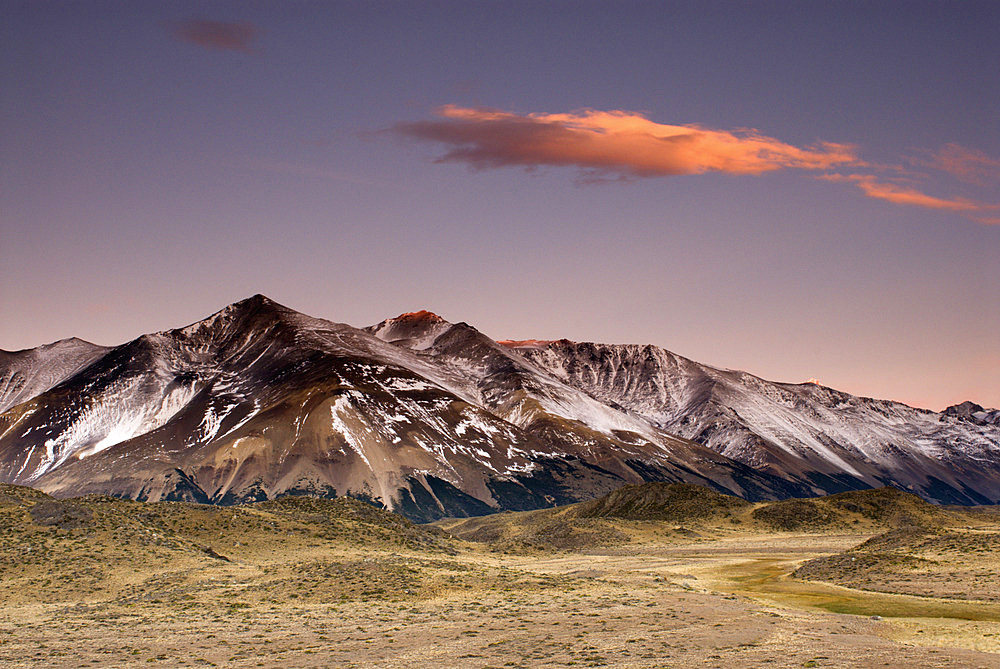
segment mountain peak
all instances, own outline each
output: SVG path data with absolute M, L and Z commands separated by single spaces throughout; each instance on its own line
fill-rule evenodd
M 410 322 L 441 323 L 446 320 L 431 311 L 426 310 L 420 310 L 413 312 L 407 312 L 389 320 L 393 322 Z
M 231 315 L 236 314 L 242 315 L 263 313 L 280 314 L 288 315 L 300 313 L 277 302 L 262 294 L 258 293 L 239 301 L 230 304 L 218 313 Z
M 77 337 L 71 337 L 62 339 L 33 348 L 9 351 L 0 348 L 0 352 L 9 355 L 24 355 L 45 354 L 60 351 L 64 352 L 73 351 L 94 351 L 107 350 L 108 347 L 102 346 Z
M 985 411 L 984 407 L 971 401 L 968 400 L 961 403 L 947 407 L 943 412 L 944 414 L 949 415 L 967 416 L 976 412 L 981 412 Z
M 298 313 L 282 305 L 261 294 L 256 294 L 231 304 L 204 319 L 195 322 L 177 331 L 189 336 L 199 333 L 214 333 L 212 337 L 235 326 L 238 329 L 267 327 L 267 325 L 276 321 L 284 321 L 294 316 Z
M 946 416 L 963 421 L 981 425 L 1000 425 L 1000 410 L 996 409 L 987 409 L 980 405 L 971 401 L 965 401 L 948 407 L 942 412 L 942 416 Z
M 365 328 L 366 331 L 385 341 L 416 350 L 423 350 L 431 347 L 439 336 L 456 327 L 436 314 L 427 310 L 404 313 L 394 318 L 387 319 L 378 324 Z
M 250 309 L 264 307 L 284 307 L 265 295 L 258 293 L 229 305 L 230 309 Z
M 61 339 L 53 343 L 55 344 L 74 345 L 83 345 L 96 346 L 96 344 L 80 338 L 75 336 L 67 338 Z

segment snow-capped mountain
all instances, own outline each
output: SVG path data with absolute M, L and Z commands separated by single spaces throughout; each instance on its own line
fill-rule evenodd
M 468 350 L 445 358 L 380 338 L 367 331 L 306 316 L 256 295 L 188 327 L 144 336 L 106 352 L 74 375 L 0 414 L 0 480 L 34 486 L 58 495 L 105 493 L 141 499 L 185 499 L 226 503 L 297 493 L 348 494 L 374 499 L 419 519 L 488 512 L 504 508 L 530 508 L 590 498 L 626 483 L 649 479 L 697 481 L 750 497 L 780 497 L 797 491 L 776 475 L 762 474 L 696 444 L 670 436 L 643 421 L 604 406 L 576 388 L 567 386 L 464 324 L 453 326 L 428 315 L 423 322 L 466 339 L 455 346 Z M 414 319 L 407 316 L 381 325 L 382 336 Z
M 452 324 L 426 311 L 406 314 L 363 329 L 306 316 L 256 295 L 182 329 L 150 334 L 109 350 L 72 339 L 29 351 L 0 354 L 0 481 L 33 486 L 60 496 L 101 493 L 141 499 L 182 499 L 223 504 L 290 494 L 348 494 L 376 501 L 418 519 L 540 507 L 592 498 L 625 484 L 653 480 L 694 482 L 752 499 L 815 495 L 891 483 L 940 502 L 978 503 L 1000 500 L 1000 429 L 980 406 L 961 406 L 940 414 L 848 395 L 821 386 L 776 384 L 739 372 L 713 369 L 653 347 L 543 342 L 496 342 L 465 323 Z
M 636 415 L 664 430 L 695 441 L 740 462 L 812 487 L 817 494 L 850 488 L 894 485 L 941 503 L 977 504 L 994 503 L 1000 498 L 1000 431 L 994 419 L 998 415 L 970 402 L 936 413 L 895 402 L 853 396 L 821 385 L 773 383 L 744 372 L 718 369 L 703 365 L 653 346 L 560 342 L 505 342 L 511 349 L 552 373 L 555 377 L 612 406 Z

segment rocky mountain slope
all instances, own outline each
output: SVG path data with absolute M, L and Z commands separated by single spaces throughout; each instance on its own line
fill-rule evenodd
M 469 327 L 409 315 L 382 325 L 381 335 L 415 323 L 446 329 L 455 354 L 440 358 L 350 326 L 308 317 L 256 295 L 185 328 L 143 336 L 106 352 L 77 373 L 0 414 L 0 480 L 37 487 L 60 497 L 99 493 L 144 500 L 185 500 L 226 504 L 291 494 L 350 495 L 375 501 L 419 519 L 567 503 L 599 495 L 625 483 L 646 480 L 690 480 L 754 498 L 787 496 L 798 490 L 779 477 L 761 473 L 692 442 L 673 437 L 636 418 L 603 405 L 577 389 L 567 386 Z
M 11 352 L 0 350 L 0 414 L 5 411 L 46 391 L 71 377 L 105 354 L 109 349 L 74 338 L 59 341 L 33 349 Z
M 991 413 L 970 402 L 938 413 L 890 401 L 858 397 L 819 385 L 773 383 L 744 372 L 711 368 L 654 346 L 578 343 L 563 340 L 550 342 L 506 342 L 511 350 L 608 405 L 638 416 L 659 428 L 697 442 L 759 470 L 779 475 L 813 488 L 815 495 L 891 484 L 939 503 L 991 504 L 1000 498 L 1000 429 L 990 422 Z
M 151 334 L 111 349 L 72 340 L 0 357 L 0 481 L 36 487 L 58 497 L 97 493 L 144 500 L 181 500 L 227 504 L 295 494 L 350 495 L 382 504 L 418 520 L 545 507 L 595 498 L 627 483 L 666 481 L 695 483 L 753 500 L 808 496 L 893 484 L 938 502 L 981 503 L 1000 499 L 1000 430 L 978 406 L 940 415 L 889 402 L 857 398 L 824 387 L 774 384 L 740 372 L 717 370 L 652 347 L 542 342 L 496 342 L 464 323 L 452 324 L 426 311 L 408 314 L 362 329 L 306 316 L 257 295 L 184 328 Z

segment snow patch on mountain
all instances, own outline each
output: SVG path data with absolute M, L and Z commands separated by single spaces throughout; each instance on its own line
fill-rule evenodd
M 32 481 L 72 457 L 80 459 L 96 454 L 110 447 L 161 427 L 188 404 L 197 392 L 194 384 L 169 383 L 160 388 L 152 387 L 148 379 L 134 378 L 117 383 L 70 418 L 69 424 L 54 437 L 44 441 L 45 454 L 39 465 L 27 479 Z

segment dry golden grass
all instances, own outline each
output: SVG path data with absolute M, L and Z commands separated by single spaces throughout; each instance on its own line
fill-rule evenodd
M 874 533 L 780 533 L 758 526 L 748 515 L 689 523 L 576 517 L 571 509 L 510 514 L 422 527 L 352 500 L 291 499 L 228 509 L 174 503 L 146 504 L 94 497 L 55 503 L 35 491 L 0 486 L 0 667 L 164 666 L 379 667 L 781 666 L 1000 667 L 1000 603 L 953 598 L 921 598 L 790 578 L 789 574 L 810 560 L 849 553 Z M 934 529 L 923 560 L 952 556 L 973 571 L 986 569 L 988 554 L 962 551 L 949 528 Z M 488 541 L 474 542 L 448 536 L 477 532 Z M 987 535 L 995 516 L 981 522 L 976 531 Z

